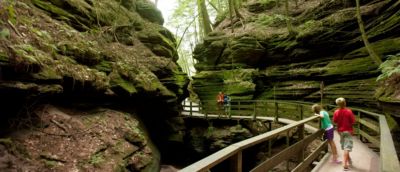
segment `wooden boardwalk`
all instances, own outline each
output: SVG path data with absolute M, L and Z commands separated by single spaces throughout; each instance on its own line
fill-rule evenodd
M 301 140 L 291 145 L 287 138 L 287 148 L 269 158 L 255 167 L 250 167 L 252 172 L 263 172 L 271 170 L 282 162 L 287 161 L 295 152 L 300 162 L 292 171 L 297 172 L 301 172 L 312 164 L 317 164 L 312 172 L 339 172 L 343 171 L 343 164 L 337 164 L 332 162 L 332 157 L 329 151 L 326 155 L 327 142 L 323 142 L 310 154 L 305 158 L 304 153 L 305 147 L 314 140 L 322 137 L 323 130 L 318 130 L 306 123 L 314 123 L 313 121 L 318 120 L 316 116 L 312 116 L 307 118 L 302 118 L 305 113 L 304 109 L 309 107 L 312 103 L 269 100 L 239 100 L 229 108 L 228 115 L 215 115 L 213 111 L 208 111 L 208 109 L 215 109 L 214 105 L 205 105 L 202 103 L 197 104 L 192 102 L 186 103 L 182 103 L 183 107 L 181 115 L 191 118 L 222 119 L 245 120 L 264 120 L 288 124 L 279 128 L 233 144 L 180 170 L 181 172 L 208 171 L 217 165 L 223 162 L 230 163 L 230 168 L 225 171 L 242 172 L 243 167 L 242 160 L 242 152 L 249 148 L 261 143 L 272 145 L 271 140 L 277 136 L 282 134 L 289 138 L 290 130 L 296 129 Z M 367 111 L 357 108 L 352 108 L 357 118 L 357 123 L 354 127 L 358 135 L 353 137 L 353 151 L 349 154 L 354 162 L 349 171 L 358 172 L 400 172 L 400 166 L 394 145 L 391 133 L 384 115 Z M 279 104 L 293 105 L 295 109 L 294 115 L 299 115 L 299 121 L 290 120 L 282 118 L 281 112 L 286 110 Z M 343 152 L 339 143 L 340 137 L 335 132 L 335 142 L 338 149 L 339 160 L 343 160 Z M 380 148 L 378 153 L 374 152 L 365 144 L 358 139 L 358 137 L 368 140 L 369 144 Z M 321 160 L 317 160 L 321 153 L 325 154 Z M 308 131 L 309 135 L 306 136 L 304 130 Z M 273 103 L 272 108 L 266 105 Z M 333 108 L 337 106 L 328 105 L 328 107 Z
M 356 172 L 379 172 L 379 155 L 375 152 L 370 149 L 356 137 L 353 135 L 353 144 L 354 146 L 352 152 L 350 153 L 353 163 L 349 171 Z M 329 152 L 314 169 L 313 172 L 339 172 L 343 171 L 343 164 L 337 164 L 332 162 L 332 156 Z M 340 137 L 336 131 L 335 132 L 334 140 L 337 147 L 339 156 L 339 160 L 343 160 L 343 152 L 340 147 Z

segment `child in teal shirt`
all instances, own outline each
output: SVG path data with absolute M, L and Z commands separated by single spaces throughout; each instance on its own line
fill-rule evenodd
M 334 128 L 332 123 L 329 117 L 329 113 L 322 109 L 322 108 L 319 104 L 315 104 L 312 106 L 312 110 L 315 114 L 315 115 L 320 117 L 321 119 L 321 129 L 323 129 L 325 130 L 324 139 L 326 139 L 327 140 L 329 145 L 330 145 L 333 157 L 333 162 L 338 164 L 342 162 L 337 159 L 338 157 L 336 146 L 333 139 L 334 137 Z

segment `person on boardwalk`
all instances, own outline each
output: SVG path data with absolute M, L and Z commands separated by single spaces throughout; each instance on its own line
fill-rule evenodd
M 321 118 L 321 129 L 323 129 L 325 130 L 324 137 L 328 142 L 329 146 L 330 145 L 333 157 L 333 162 L 339 164 L 342 162 L 338 160 L 338 157 L 336 145 L 333 139 L 334 139 L 334 126 L 333 126 L 329 116 L 328 112 L 322 109 L 322 107 L 318 104 L 314 104 L 311 109 L 315 114 L 317 116 Z
M 229 96 L 225 94 L 224 97 L 224 107 L 225 115 L 229 115 L 230 111 L 230 104 L 231 100 L 230 96 Z
M 340 135 L 340 139 L 341 147 L 344 152 L 343 159 L 344 170 L 346 171 L 349 170 L 349 166 L 351 165 L 350 151 L 351 153 L 353 146 L 352 133 L 353 135 L 353 127 L 352 127 L 355 122 L 355 118 L 353 113 L 350 109 L 346 107 L 346 102 L 344 98 L 341 97 L 336 99 L 336 104 L 340 107 L 334 112 L 333 121 L 333 122 L 337 124 L 337 129 Z
M 222 114 L 221 113 L 221 111 L 223 107 L 224 103 L 224 94 L 223 92 L 219 92 L 216 98 L 217 102 L 217 107 L 218 113 Z

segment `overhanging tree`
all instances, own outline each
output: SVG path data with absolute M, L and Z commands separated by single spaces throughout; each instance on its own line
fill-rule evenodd
M 357 19 L 359 27 L 361 34 L 362 39 L 364 43 L 365 47 L 367 50 L 370 56 L 374 62 L 378 65 L 380 65 L 382 62 L 381 58 L 379 56 L 374 50 L 370 44 L 368 40 L 368 37 L 365 31 L 364 25 L 361 17 L 360 4 L 359 0 L 356 0 L 356 11 Z

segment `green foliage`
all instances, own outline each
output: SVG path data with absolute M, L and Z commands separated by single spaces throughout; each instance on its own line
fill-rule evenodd
M 16 19 L 16 13 L 14 7 L 15 2 L 10 1 L 13 2 L 9 4 L 7 8 L 8 14 L 8 19 L 11 23 L 16 24 L 17 20 Z
M 276 14 L 270 15 L 266 14 L 262 14 L 258 16 L 255 22 L 260 25 L 265 26 L 275 26 L 279 25 L 284 24 L 285 21 L 288 20 L 288 17 L 280 14 Z
M 96 167 L 99 167 L 101 163 L 105 161 L 104 157 L 101 152 L 99 152 L 91 156 L 90 161 L 89 159 L 89 163 Z
M 314 20 L 310 20 L 306 22 L 298 27 L 297 26 L 297 30 L 299 33 L 297 37 L 303 37 L 308 35 L 312 35 L 313 34 L 322 27 L 322 22 Z
M 46 160 L 43 160 L 44 163 L 47 168 L 53 168 L 57 166 L 59 164 L 55 161 L 51 160 L 44 159 Z
M 272 3 L 278 3 L 278 1 L 276 0 L 260 0 L 260 3 L 264 5 L 268 5 Z
M 0 33 L 0 39 L 6 39 L 10 37 L 10 33 L 9 29 L 5 28 L 1 30 Z
M 400 54 L 395 56 L 394 55 L 390 55 L 388 59 L 383 63 L 380 65 L 380 69 L 382 72 L 382 73 L 377 79 L 377 81 L 380 81 L 385 80 L 395 75 L 400 75 Z

